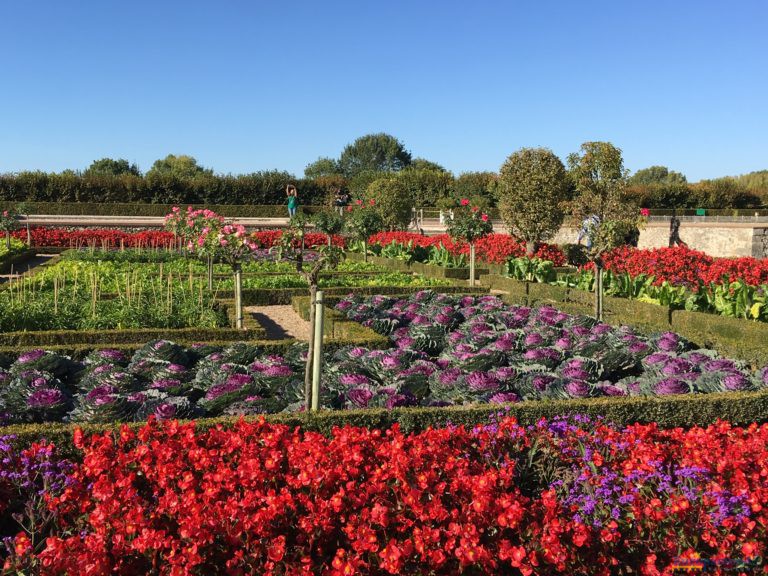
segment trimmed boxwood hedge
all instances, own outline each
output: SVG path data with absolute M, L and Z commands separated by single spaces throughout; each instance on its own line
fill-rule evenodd
M 602 417 L 619 426 L 635 423 L 656 423 L 663 428 L 705 426 L 724 419 L 738 426 L 768 421 L 768 391 L 755 392 L 668 396 L 663 397 L 603 398 L 526 402 L 504 405 L 478 405 L 434 408 L 406 408 L 334 411 L 323 411 L 315 413 L 282 413 L 263 416 L 268 421 L 328 434 L 335 428 L 347 425 L 381 429 L 385 429 L 397 424 L 405 432 L 414 432 L 449 424 L 470 426 L 486 423 L 497 415 L 505 414 L 517 418 L 522 425 L 532 425 L 542 418 L 551 418 L 565 414 L 584 414 L 594 417 Z M 52 441 L 66 453 L 73 453 L 72 434 L 76 426 L 71 424 L 51 423 L 0 427 L 0 434 L 16 434 L 18 445 L 27 445 L 42 438 Z M 206 429 L 215 426 L 231 426 L 240 419 L 233 416 L 196 420 L 197 428 Z M 110 430 L 117 431 L 123 424 L 109 424 L 84 424 L 79 426 L 85 433 L 98 433 Z M 141 427 L 141 423 L 124 424 L 132 428 Z M 245 418 L 256 419 L 262 416 Z
M 28 214 L 52 215 L 56 216 L 71 215 L 160 217 L 168 214 L 175 204 L 125 203 L 75 202 L 26 202 L 25 206 Z M 282 218 L 287 216 L 287 208 L 285 204 L 271 205 L 256 205 L 192 204 L 193 208 L 207 208 L 226 217 Z M 306 214 L 313 214 L 326 208 L 322 206 L 308 206 L 300 206 L 301 211 Z M 14 207 L 16 202 L 0 202 L 0 209 Z M 190 205 L 182 203 L 183 207 Z

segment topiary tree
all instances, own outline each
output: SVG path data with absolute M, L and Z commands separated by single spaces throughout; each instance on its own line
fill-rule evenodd
M 328 246 L 332 246 L 332 236 L 341 232 L 344 227 L 344 218 L 335 211 L 325 210 L 316 214 L 312 219 L 312 221 L 316 229 L 328 236 Z
M 571 154 L 568 158 L 569 170 L 577 191 L 577 196 L 570 204 L 575 218 L 583 224 L 583 231 L 588 238 L 588 256 L 595 266 L 596 287 L 595 292 L 595 316 L 602 320 L 602 277 L 603 265 L 602 258 L 605 253 L 624 243 L 624 239 L 641 223 L 638 207 L 628 198 L 626 192 L 627 172 L 624 168 L 621 150 L 608 142 L 587 142 L 581 145 L 580 152 Z
M 369 185 L 366 191 L 365 200 L 368 205 L 375 207 L 382 219 L 385 229 L 393 230 L 406 229 L 411 221 L 414 204 L 410 191 L 400 179 L 391 177 L 377 179 Z
M 491 233 L 493 229 L 492 223 L 488 215 L 481 211 L 479 207 L 471 205 L 469 199 L 461 199 L 456 207 L 452 211 L 454 216 L 447 221 L 447 233 L 455 240 L 465 241 L 469 244 L 470 254 L 470 286 L 475 286 L 475 242 L 479 239 Z
M 487 206 L 492 207 L 496 205 L 496 189 L 498 185 L 498 174 L 491 172 L 465 172 L 456 177 L 453 187 L 452 195 L 455 199 L 466 198 L 475 204 L 480 205 L 481 198 L 485 200 Z
M 0 232 L 4 232 L 5 236 L 6 246 L 9 252 L 11 248 L 11 233 L 19 227 L 19 223 L 20 215 L 16 209 L 6 209 L 1 211 L 0 212 Z
M 568 178 L 564 165 L 552 151 L 544 148 L 524 148 L 509 156 L 501 168 L 498 183 L 497 195 L 501 216 L 513 234 L 526 242 L 526 253 L 529 257 L 534 254 L 538 243 L 548 240 L 559 230 L 564 218 L 563 205 L 568 195 Z
M 364 259 L 367 263 L 368 245 L 368 240 L 371 235 L 381 231 L 384 227 L 384 223 L 379 212 L 372 206 L 364 206 L 360 200 L 356 205 L 348 207 L 344 225 L 344 231 L 354 239 L 362 243 Z
M 435 206 L 440 200 L 450 195 L 454 184 L 454 179 L 451 173 L 444 170 L 438 170 L 431 168 L 416 168 L 415 164 L 398 173 L 397 178 L 407 191 L 416 207 L 425 207 Z

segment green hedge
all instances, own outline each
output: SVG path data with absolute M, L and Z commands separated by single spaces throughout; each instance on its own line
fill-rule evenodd
M 323 205 L 329 198 L 328 190 L 322 184 L 310 179 L 298 179 L 292 174 L 281 171 L 267 171 L 242 175 L 200 175 L 190 179 L 181 178 L 171 175 L 152 175 L 143 177 L 127 174 L 117 176 L 70 173 L 47 173 L 38 171 L 13 174 L 0 174 L 0 201 L 15 203 L 21 202 L 102 203 L 199 204 L 212 205 L 286 205 L 285 187 L 289 183 L 294 183 L 297 187 L 301 205 Z
M 373 349 L 385 349 L 391 347 L 391 343 L 388 338 L 379 334 L 373 330 L 358 323 L 347 319 L 345 315 L 332 308 L 341 298 L 328 295 L 323 291 L 325 306 L 323 317 L 324 321 L 323 331 L 324 337 L 340 341 L 353 341 L 358 345 Z M 310 296 L 293 297 L 292 306 L 297 313 L 304 321 L 309 321 L 310 315 Z
M 82 215 L 101 216 L 127 216 L 160 217 L 167 215 L 175 205 L 171 204 L 125 203 L 73 202 L 56 203 L 52 202 L 28 202 L 26 206 L 29 214 L 33 215 L 74 216 Z M 287 217 L 287 207 L 281 204 L 273 205 L 253 205 L 191 204 L 194 208 L 207 208 L 226 217 L 237 217 L 270 218 Z M 301 206 L 300 210 L 306 214 L 313 214 L 324 209 L 324 206 Z M 0 208 L 14 206 L 15 202 L 0 202 Z M 181 203 L 184 208 L 190 204 Z
M 729 393 L 656 397 L 604 398 L 525 402 L 507 405 L 479 405 L 433 408 L 406 408 L 345 411 L 323 411 L 316 413 L 284 413 L 263 416 L 267 421 L 330 434 L 334 428 L 347 425 L 383 429 L 398 424 L 405 432 L 414 432 L 449 424 L 469 426 L 486 423 L 496 415 L 505 413 L 516 418 L 522 425 L 532 425 L 542 418 L 551 418 L 565 414 L 584 414 L 594 417 L 602 417 L 619 426 L 635 423 L 656 423 L 663 428 L 705 426 L 722 419 L 737 425 L 747 425 L 754 422 L 760 423 L 768 421 L 768 391 L 742 393 Z M 50 424 L 16 425 L 0 428 L 1 434 L 15 434 L 19 444 L 26 445 L 43 437 L 55 443 L 65 451 L 72 450 L 72 434 L 76 425 L 52 423 Z M 240 419 L 231 417 L 196 420 L 198 429 L 207 429 L 214 426 L 231 426 Z M 98 433 L 109 430 L 117 431 L 121 424 L 87 424 L 79 426 L 85 433 Z M 141 423 L 130 423 L 128 427 L 139 428 Z M 261 417 L 246 418 L 254 420 Z
M 412 287 L 403 286 L 371 286 L 367 287 L 333 287 L 322 289 L 327 296 L 338 296 L 343 297 L 353 293 L 363 295 L 409 295 L 425 289 L 432 289 L 438 292 L 452 294 L 456 293 L 465 294 L 475 294 L 479 295 L 488 293 L 488 289 L 483 287 L 469 288 L 465 286 Z M 284 305 L 290 305 L 294 297 L 308 295 L 308 288 L 287 288 L 283 289 L 243 289 L 243 301 L 246 306 Z M 234 292 L 225 290 L 218 293 L 219 297 L 225 299 L 230 299 L 234 297 Z
M 36 250 L 32 249 L 25 249 L 19 252 L 12 252 L 0 257 L 0 274 L 7 274 L 12 270 L 17 271 L 24 268 L 24 264 L 36 256 Z M 0 237 L 0 242 L 5 242 L 5 240 Z

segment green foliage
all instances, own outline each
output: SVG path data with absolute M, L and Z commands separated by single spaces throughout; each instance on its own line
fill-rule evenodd
M 668 183 L 666 184 L 634 185 L 627 187 L 627 196 L 637 205 L 648 208 L 690 208 L 695 207 L 696 201 L 696 197 L 692 190 L 691 184 L 683 183 Z
M 352 177 L 366 171 L 391 172 L 397 172 L 411 164 L 411 155 L 395 137 L 384 133 L 364 135 L 345 147 L 339 159 L 338 165 L 341 173 L 348 177 Z
M 625 195 L 627 172 L 624 168 L 621 150 L 607 142 L 587 142 L 581 145 L 580 152 L 571 154 L 568 158 L 569 170 L 578 194 L 571 204 L 574 216 L 580 221 L 594 215 L 599 218 L 599 224 L 591 227 L 589 234 L 592 240 L 592 247 L 589 252 L 591 259 L 598 261 L 602 254 L 623 243 L 625 236 L 638 225 L 639 217 L 638 208 Z
M 426 159 L 420 158 L 416 158 L 412 160 L 409 168 L 416 170 L 428 170 L 440 172 L 449 173 L 449 171 L 442 166 L 436 163 Z
M 392 230 L 407 228 L 412 218 L 412 210 L 414 206 L 414 202 L 411 192 L 400 178 L 389 177 L 376 180 L 369 185 L 366 191 L 365 199 L 368 204 L 372 204 L 381 217 L 384 228 Z
M 467 199 L 461 199 L 458 206 L 453 209 L 453 217 L 448 219 L 446 225 L 446 231 L 452 239 L 465 241 L 471 244 L 477 240 L 491 233 L 493 229 L 492 223 L 489 216 L 481 211 L 478 206 L 472 206 Z
M 686 177 L 681 173 L 669 170 L 666 166 L 651 166 L 651 167 L 639 170 L 633 175 L 628 180 L 629 185 L 642 185 L 640 186 L 655 185 L 684 184 L 688 183 Z
M 335 160 L 328 157 L 320 157 L 314 162 L 307 165 L 304 170 L 305 179 L 315 179 L 319 177 L 331 176 L 340 174 L 339 163 Z
M 513 278 L 523 281 L 547 283 L 556 281 L 556 275 L 553 264 L 551 261 L 534 258 L 521 257 L 508 260 L 508 275 Z
M 430 265 L 448 269 L 466 268 L 468 266 L 466 254 L 458 254 L 454 255 L 451 251 L 447 250 L 441 243 L 439 246 L 431 246 L 427 255 L 426 263 Z
M 729 207 L 741 208 L 758 207 L 762 204 L 759 197 L 749 191 L 745 186 L 735 179 L 731 178 L 720 178 L 712 180 L 703 180 L 692 186 L 693 195 L 697 207 L 718 209 Z
M 125 174 L 129 174 L 134 176 L 141 177 L 141 172 L 136 164 L 131 164 L 128 160 L 122 159 L 103 158 L 98 160 L 93 161 L 89 167 L 83 173 L 84 175 L 95 176 L 117 176 Z
M 419 168 L 414 164 L 398 173 L 397 179 L 413 201 L 413 205 L 419 207 L 426 207 L 435 206 L 439 200 L 450 196 L 454 182 L 453 176 L 448 171 L 429 168 Z
M 537 244 L 551 238 L 559 229 L 564 218 L 563 205 L 568 195 L 568 182 L 565 169 L 559 158 L 547 148 L 524 148 L 509 156 L 501 168 L 497 193 L 500 211 L 503 219 L 514 235 L 525 241 L 527 254 L 532 255 L 535 251 Z
M 372 235 L 381 231 L 384 227 L 384 222 L 378 210 L 361 206 L 355 208 L 348 213 L 345 219 L 345 232 L 357 240 L 362 241 L 366 241 Z
M 479 205 L 486 209 L 496 205 L 496 198 L 498 182 L 498 174 L 491 172 L 466 172 L 459 175 L 455 180 L 452 195 L 454 199 L 467 198 L 475 205 Z
M 148 178 L 164 176 L 170 176 L 182 180 L 192 179 L 199 176 L 213 175 L 213 170 L 204 168 L 199 165 L 194 157 L 186 155 L 177 156 L 170 154 L 164 158 L 156 161 L 147 173 Z
M 312 219 L 312 222 L 317 230 L 328 235 L 334 235 L 338 234 L 343 230 L 344 224 L 344 218 L 335 211 L 326 210 L 316 214 Z

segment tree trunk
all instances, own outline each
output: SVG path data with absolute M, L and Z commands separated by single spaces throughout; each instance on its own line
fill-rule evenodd
M 305 408 L 308 413 L 311 408 L 312 365 L 312 359 L 314 350 L 313 339 L 310 335 L 305 369 L 304 389 L 305 403 Z M 317 289 L 316 285 L 310 285 L 310 316 L 309 320 L 310 324 L 310 334 L 314 330 L 315 314 L 315 302 Z
M 235 289 L 235 303 L 236 325 L 236 329 L 244 329 L 242 298 L 242 275 L 241 266 L 239 263 L 233 266 L 234 271 Z
M 207 261 L 207 276 L 208 290 L 212 292 L 213 286 L 213 256 L 208 254 Z
M 9 252 L 10 252 L 11 244 L 10 238 L 11 240 L 10 232 L 8 231 L 6 231 L 6 246 Z
M 536 247 L 536 243 L 533 241 L 527 241 L 526 244 L 526 255 L 529 259 L 530 258 L 534 256 Z
M 363 248 L 364 258 L 364 262 L 367 262 L 367 256 L 368 248 L 367 250 L 368 242 L 366 238 L 364 241 L 363 239 Z
M 603 321 L 603 268 L 600 262 L 595 262 L 595 316 L 599 321 Z
M 469 286 L 474 288 L 475 284 L 475 246 L 473 242 L 469 243 L 470 254 L 469 252 L 470 257 Z

